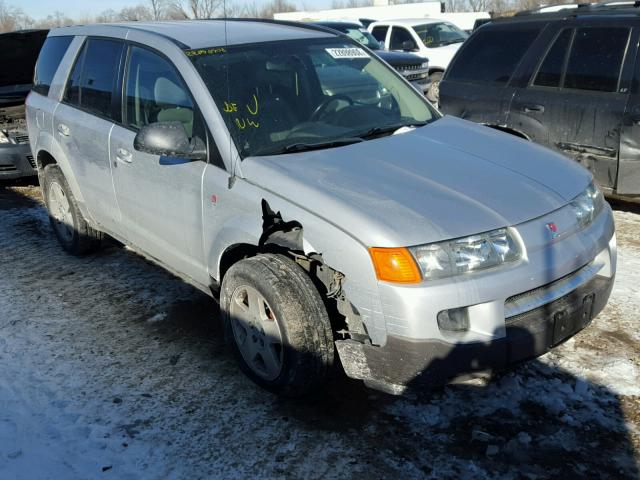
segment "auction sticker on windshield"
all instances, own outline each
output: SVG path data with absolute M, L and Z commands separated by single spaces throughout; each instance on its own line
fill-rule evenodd
M 363 58 L 370 58 L 368 54 L 363 50 L 359 48 L 328 48 L 324 50 L 326 50 L 332 57 L 336 59 Z

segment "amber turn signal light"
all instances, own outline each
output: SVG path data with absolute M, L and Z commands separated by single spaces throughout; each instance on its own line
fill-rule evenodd
M 407 248 L 370 248 L 369 250 L 374 266 L 378 280 L 387 282 L 408 284 L 419 283 L 421 280 L 421 275 L 415 260 Z

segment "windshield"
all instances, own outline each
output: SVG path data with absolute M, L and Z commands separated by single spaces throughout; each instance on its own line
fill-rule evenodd
M 360 28 L 346 28 L 341 30 L 348 36 L 359 43 L 368 47 L 373 50 L 378 50 L 381 48 L 379 43 L 367 30 Z
M 468 38 L 468 34 L 451 23 L 445 22 L 438 22 L 440 23 L 435 23 L 413 26 L 414 30 L 425 46 L 429 48 L 434 48 L 456 43 L 462 43 Z
M 203 79 L 220 110 L 241 156 L 270 155 L 319 148 L 328 148 L 364 140 L 387 133 L 388 128 L 397 129 L 404 125 L 422 125 L 440 116 L 419 93 L 410 86 L 385 64 L 345 38 L 326 39 L 283 41 L 193 50 L 186 51 Z

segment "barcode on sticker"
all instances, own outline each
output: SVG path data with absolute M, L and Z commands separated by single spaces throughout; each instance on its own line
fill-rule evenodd
M 339 59 L 362 58 L 369 58 L 369 55 L 363 50 L 359 48 L 327 48 L 326 51 L 334 58 Z

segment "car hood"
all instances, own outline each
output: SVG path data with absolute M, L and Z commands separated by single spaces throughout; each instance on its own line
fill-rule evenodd
M 34 74 L 34 69 L 39 53 L 48 33 L 48 30 L 31 30 L 0 34 L 0 66 L 0 97 L 5 96 L 26 95 L 30 89 Z
M 392 66 L 403 65 L 420 65 L 428 60 L 424 57 L 411 53 L 380 50 L 373 50 L 376 55 L 377 55 Z
M 567 158 L 525 140 L 479 125 L 452 117 L 445 117 L 433 123 L 408 132 L 337 148 L 301 153 L 264 157 L 249 157 L 242 162 L 242 174 L 249 181 L 311 211 L 352 235 L 365 245 L 382 247 L 409 246 L 455 238 L 519 224 L 564 206 L 585 189 L 592 178 L 587 171 Z M 282 211 L 283 218 L 288 221 L 287 212 Z

